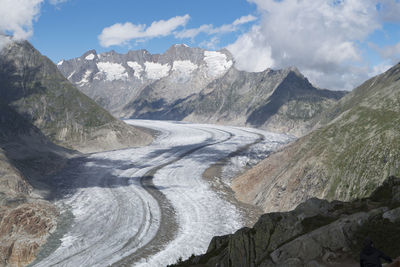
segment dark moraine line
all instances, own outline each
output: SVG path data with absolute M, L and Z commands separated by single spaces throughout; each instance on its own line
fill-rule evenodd
M 141 184 L 146 191 L 156 199 L 159 204 L 161 213 L 161 219 L 160 226 L 154 238 L 147 244 L 136 251 L 132 254 L 122 259 L 111 265 L 112 266 L 131 266 L 132 263 L 136 262 L 162 251 L 171 240 L 173 240 L 177 233 L 178 229 L 178 225 L 174 208 L 170 202 L 162 192 L 154 185 L 153 180 L 155 173 L 166 166 L 173 164 L 187 156 L 203 148 L 214 145 L 226 142 L 233 138 L 233 134 L 229 132 L 218 129 L 214 129 L 221 132 L 227 133 L 229 137 L 220 141 L 198 146 L 184 153 L 177 158 L 150 170 L 140 179 Z M 135 241 L 134 237 L 123 247 L 125 247 Z M 199 130 L 206 131 L 201 129 Z

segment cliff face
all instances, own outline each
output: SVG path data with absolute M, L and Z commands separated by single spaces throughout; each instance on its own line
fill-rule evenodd
M 266 211 L 279 211 L 292 209 L 301 202 L 313 197 L 328 199 L 348 200 L 368 196 L 389 175 L 399 175 L 400 117 L 400 63 L 386 72 L 367 81 L 342 99 L 332 108 L 322 115 L 322 120 L 318 123 L 321 127 L 283 149 L 271 155 L 251 170 L 236 179 L 233 184 L 237 197 L 241 200 L 261 206 Z
M 263 266 L 267 267 L 282 266 L 328 266 L 335 267 L 358 266 L 359 255 L 366 237 L 370 237 L 374 242 L 375 246 L 393 258 L 397 257 L 400 253 L 397 241 L 400 237 L 400 179 L 391 176 L 369 198 L 348 202 L 333 201 L 329 202 L 325 200 L 311 199 L 300 205 L 293 211 L 263 214 L 253 228 L 243 228 L 230 235 L 214 237 L 211 242 L 206 253 L 199 256 L 193 256 L 188 260 L 178 263 L 173 266 L 246 266 Z
M 308 132 L 314 124 L 319 114 L 337 102 L 345 93 L 316 89 L 308 81 L 297 69 L 269 70 L 257 73 L 238 71 L 234 66 L 233 57 L 227 50 L 211 51 L 179 45 L 174 45 L 163 54 L 153 55 L 144 50 L 132 51 L 126 54 L 120 54 L 113 52 L 98 54 L 93 50 L 87 52 L 79 58 L 59 62 L 58 67 L 64 75 L 82 91 L 117 116 L 129 118 L 178 120 L 258 127 L 277 132 L 289 133 L 300 136 Z

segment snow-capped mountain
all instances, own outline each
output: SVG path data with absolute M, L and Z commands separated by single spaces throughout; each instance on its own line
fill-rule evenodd
M 280 132 L 289 132 L 300 136 L 311 128 L 313 119 L 320 111 L 336 102 L 344 93 L 318 89 L 312 86 L 304 76 L 295 68 L 274 71 L 269 69 L 263 72 L 255 73 L 239 71 L 234 67 L 233 57 L 228 50 L 210 51 L 199 48 L 191 48 L 182 44 L 171 46 L 164 54 L 151 54 L 145 50 L 130 51 L 126 54 L 119 54 L 113 51 L 99 54 L 94 50 L 90 50 L 78 58 L 59 61 L 58 68 L 76 87 L 117 116 L 127 118 L 184 120 L 199 122 L 209 122 L 227 124 L 256 126 Z
M 232 66 L 233 62 L 232 58 L 228 51 L 207 51 L 197 48 L 190 48 L 185 45 L 174 45 L 163 55 L 153 55 L 144 50 L 131 51 L 123 56 L 113 51 L 101 54 L 97 54 L 95 50 L 88 51 L 80 57 L 67 61 L 63 60 L 57 64 L 62 73 L 82 91 L 113 112 L 121 115 L 130 116 L 129 112 L 122 112 L 124 106 L 134 99 L 148 86 L 161 81 L 168 84 L 168 88 L 162 86 L 156 89 L 155 94 L 160 94 L 168 103 L 198 93 L 211 81 L 225 74 L 228 69 Z

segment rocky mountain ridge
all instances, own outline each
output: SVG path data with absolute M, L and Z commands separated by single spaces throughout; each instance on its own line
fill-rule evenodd
M 145 50 L 130 51 L 126 54 L 119 54 L 114 51 L 98 54 L 93 50 L 84 53 L 81 57 L 69 60 L 63 60 L 58 63 L 58 69 L 79 89 L 116 116 L 127 118 L 180 120 L 258 127 L 279 132 L 291 133 L 300 136 L 309 131 L 316 121 L 316 116 L 338 101 L 345 93 L 314 88 L 305 77 L 295 68 L 280 70 L 268 70 L 257 73 L 252 73 L 236 70 L 232 56 L 228 50 L 212 51 L 180 45 L 174 45 L 163 54 L 151 54 Z

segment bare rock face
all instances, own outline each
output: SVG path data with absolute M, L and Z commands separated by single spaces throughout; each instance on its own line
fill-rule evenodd
M 346 201 L 367 196 L 390 175 L 400 175 L 400 146 L 400 111 L 398 101 L 400 97 L 400 63 L 386 72 L 367 81 L 340 100 L 337 104 L 321 116 L 322 118 L 318 124 L 319 128 L 279 151 L 270 155 L 251 170 L 236 179 L 233 183 L 233 187 L 239 199 L 262 207 L 266 212 L 275 211 L 291 210 L 304 200 L 314 197 Z
M 36 203 L 26 203 L 14 208 L 8 208 L 1 207 L 0 212 L 0 265 L 7 266 L 25 266 L 34 260 L 39 250 L 40 246 L 44 244 L 50 233 L 55 230 L 56 224 L 55 218 L 56 218 L 58 214 L 55 208 L 45 202 L 38 202 Z
M 145 50 L 131 51 L 125 55 L 112 52 L 98 54 L 93 50 L 87 52 L 78 58 L 58 62 L 58 69 L 79 89 L 116 116 L 129 118 L 178 120 L 258 127 L 277 132 L 291 133 L 297 136 L 301 136 L 308 132 L 315 123 L 315 119 L 322 111 L 336 103 L 345 93 L 318 89 L 312 86 L 304 76 L 295 68 L 274 71 L 269 69 L 258 73 L 239 71 L 235 68 L 233 58 L 229 51 L 223 49 L 219 51 L 209 51 L 198 48 L 191 48 L 184 45 L 174 45 L 163 54 L 152 55 Z
M 395 197 L 400 184 L 400 178 L 390 177 L 368 198 L 351 202 L 329 201 L 316 199 L 309 199 L 290 212 L 276 212 L 262 215 L 253 228 L 243 228 L 230 235 L 213 238 L 206 253 L 199 256 L 193 256 L 186 261 L 180 262 L 172 266 L 263 266 L 267 267 L 286 266 L 356 266 L 364 238 L 371 237 L 375 245 L 393 258 L 397 257 L 399 253 L 397 240 L 400 236 L 400 215 L 398 211 L 400 204 Z

